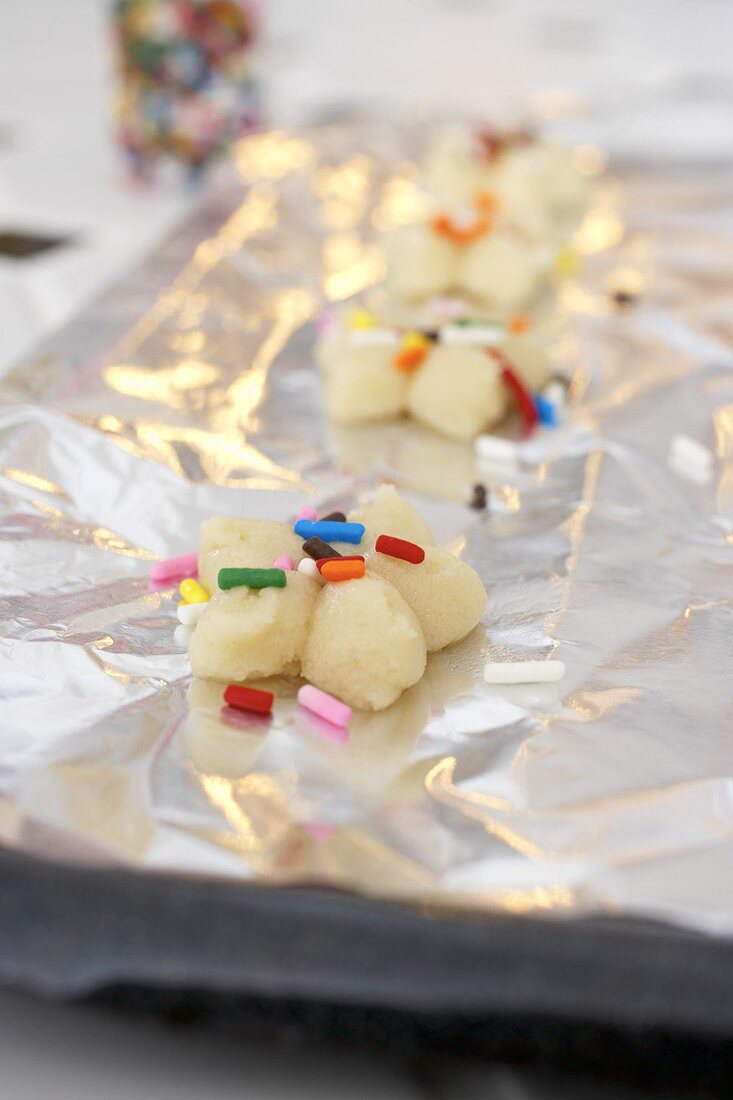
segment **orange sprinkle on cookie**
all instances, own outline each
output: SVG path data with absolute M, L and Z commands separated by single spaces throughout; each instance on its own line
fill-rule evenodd
M 341 581 L 362 578 L 365 574 L 365 563 L 363 559 L 354 558 L 350 559 L 331 559 L 325 562 L 320 570 L 321 574 L 326 581 L 336 582 Z
M 531 320 L 526 314 L 518 314 L 508 320 L 508 329 L 514 334 L 521 334 L 527 331 L 531 328 Z
M 467 244 L 486 234 L 491 228 L 491 220 L 485 216 L 477 216 L 475 220 L 468 224 L 457 224 L 448 214 L 437 214 L 432 221 L 432 229 L 438 234 L 446 237 L 458 244 Z
M 426 355 L 425 349 L 412 348 L 402 351 L 395 357 L 394 364 L 398 370 L 405 372 L 410 372 L 416 369 L 423 361 Z
M 495 193 L 484 190 L 479 190 L 475 196 L 475 205 L 478 210 L 485 215 L 495 215 L 500 205 L 500 199 Z

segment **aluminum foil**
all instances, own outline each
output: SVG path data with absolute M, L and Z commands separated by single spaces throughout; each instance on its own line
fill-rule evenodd
M 733 810 L 731 799 L 733 680 L 733 323 L 730 309 L 733 193 L 724 171 L 627 169 L 602 176 L 576 242 L 585 264 L 557 293 L 553 349 L 556 367 L 573 377 L 569 423 L 534 439 L 517 470 L 477 474 L 471 447 L 445 441 L 407 422 L 342 431 L 324 422 L 312 358 L 313 322 L 324 303 L 364 292 L 384 274 L 377 233 L 415 215 L 421 201 L 415 165 L 421 133 L 379 123 L 329 124 L 303 134 L 266 133 L 240 145 L 234 173 L 166 246 L 4 382 L 0 418 L 2 467 L 0 835 L 6 846 L 55 858 L 260 881 L 319 883 L 393 898 L 442 899 L 468 906 L 569 917 L 591 912 L 653 916 L 721 933 L 733 932 Z M 296 707 L 293 684 L 280 684 L 274 718 L 221 718 L 221 686 L 192 681 L 185 651 L 175 642 L 175 591 L 148 591 L 148 562 L 194 548 L 200 521 L 213 513 L 288 519 L 306 499 L 323 509 L 350 503 L 385 479 L 395 481 L 435 528 L 440 540 L 478 568 L 491 596 L 484 622 L 464 643 L 431 657 L 425 677 L 383 714 L 356 716 L 348 737 L 337 737 Z M 486 658 L 540 658 L 551 652 L 565 661 L 568 675 L 559 684 L 488 688 L 481 679 Z M 683 431 L 716 448 L 715 478 L 693 482 L 668 466 L 669 440 Z M 491 511 L 480 516 L 468 508 L 469 486 L 479 478 L 491 486 Z M 638 300 L 618 309 L 607 292 L 632 290 Z M 586 163 L 601 163 L 600 153 L 585 149 Z

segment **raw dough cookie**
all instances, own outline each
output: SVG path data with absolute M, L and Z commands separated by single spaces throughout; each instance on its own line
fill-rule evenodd
M 485 426 L 498 422 L 505 414 L 507 403 L 506 389 L 502 382 L 497 364 L 480 348 L 465 347 L 437 346 L 432 352 L 416 375 L 408 395 L 408 410 L 415 419 L 429 427 L 453 439 L 470 440 L 481 432 Z
M 416 565 L 371 550 L 367 555 L 367 566 L 370 573 L 374 573 L 392 584 L 415 614 L 423 630 L 428 652 L 439 650 L 466 636 L 478 624 L 487 602 L 487 595 L 478 575 L 469 565 L 443 549 L 428 546 L 423 563 Z
M 334 318 L 332 331 L 318 342 L 317 356 L 325 365 L 322 373 L 328 417 L 338 424 L 354 424 L 390 418 L 405 413 L 432 429 L 454 440 L 469 440 L 503 419 L 509 404 L 507 390 L 495 361 L 486 354 L 486 341 L 501 350 L 529 390 L 540 390 L 551 374 L 544 340 L 527 317 L 516 317 L 504 324 L 497 321 L 441 325 L 428 310 L 422 315 L 424 328 L 413 331 L 387 326 L 372 316 L 373 329 L 352 329 L 349 317 L 344 313 Z M 401 370 L 397 361 L 407 339 L 423 340 L 420 360 L 410 371 Z M 381 342 L 370 345 L 361 342 L 372 333 Z M 361 324 L 368 315 L 357 310 Z
M 316 599 L 321 590 L 318 582 L 297 572 L 288 572 L 286 587 L 255 590 L 239 587 L 226 591 L 212 589 L 213 594 L 191 638 L 189 653 L 194 676 L 226 682 L 248 680 L 286 673 L 297 673 Z
M 375 576 L 367 575 L 360 579 L 326 585 L 318 599 L 303 652 L 302 669 L 304 677 L 324 690 L 353 705 L 365 709 L 380 710 L 394 702 L 406 688 L 417 682 L 424 672 L 426 661 L 426 641 L 418 620 L 394 586 Z
M 217 516 L 202 522 L 199 539 L 199 578 L 210 593 L 217 591 L 217 579 L 219 570 L 224 567 L 250 568 L 269 567 L 278 555 L 289 555 L 297 562 L 302 556 L 302 540 L 295 535 L 291 526 L 277 521 L 258 519 L 245 519 Z
M 433 536 L 416 511 L 389 485 L 380 486 L 373 501 L 351 510 L 347 521 L 365 525 L 361 543 L 332 543 L 345 555 L 364 555 L 367 570 L 363 577 L 339 581 L 315 579 L 291 570 L 285 571 L 285 587 L 218 589 L 218 571 L 223 568 L 272 568 L 273 560 L 287 553 L 295 561 L 303 558 L 302 541 L 288 525 L 268 521 L 215 518 L 202 525 L 199 573 L 212 594 L 193 629 L 190 644 L 191 667 L 197 678 L 233 683 L 301 673 L 316 686 L 355 707 L 378 711 L 391 704 L 424 674 L 427 651 L 443 648 L 469 633 L 481 617 L 487 598 L 479 577 L 468 565 L 434 546 Z M 381 534 L 414 544 L 407 552 L 420 557 L 419 545 L 424 548 L 424 559 L 413 564 L 375 550 L 375 542 Z M 283 579 L 279 576 L 238 577 L 251 583 Z M 405 550 L 400 543 L 382 549 Z

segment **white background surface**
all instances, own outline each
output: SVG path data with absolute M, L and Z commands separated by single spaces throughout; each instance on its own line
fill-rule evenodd
M 331 107 L 363 103 L 378 111 L 393 105 L 480 113 L 532 104 L 548 112 L 569 111 L 587 125 L 589 104 L 604 104 L 607 141 L 619 152 L 651 151 L 672 159 L 733 153 L 732 115 L 710 91 L 732 82 L 733 5 L 724 0 L 620 0 L 604 5 L 589 0 L 284 0 L 263 0 L 268 19 L 265 49 L 271 115 L 277 122 L 296 123 Z M 0 0 L 0 228 L 72 234 L 74 245 L 27 261 L 0 259 L 0 370 L 29 350 L 35 340 L 62 323 L 173 228 L 192 198 L 183 194 L 143 193 L 124 188 L 107 125 L 106 5 L 98 0 Z M 371 1059 L 329 1054 L 268 1054 L 198 1035 L 82 1009 L 43 1005 L 10 993 L 0 995 L 0 1078 L 3 1096 L 24 1100 L 49 1097 L 159 1098 L 218 1097 L 412 1097 L 427 1094 L 403 1068 Z M 507 1100 L 574 1095 L 574 1090 L 548 1091 L 502 1070 L 463 1071 L 455 1065 L 446 1069 L 431 1095 L 485 1096 Z M 684 99 L 671 132 L 656 116 L 659 101 L 679 94 Z

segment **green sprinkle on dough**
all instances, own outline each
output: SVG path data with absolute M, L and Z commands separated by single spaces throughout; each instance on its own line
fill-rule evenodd
M 244 586 L 254 589 L 262 589 L 268 587 L 275 587 L 282 588 L 286 586 L 286 572 L 281 569 L 231 568 L 225 568 L 218 571 L 218 587 L 223 590 Z

